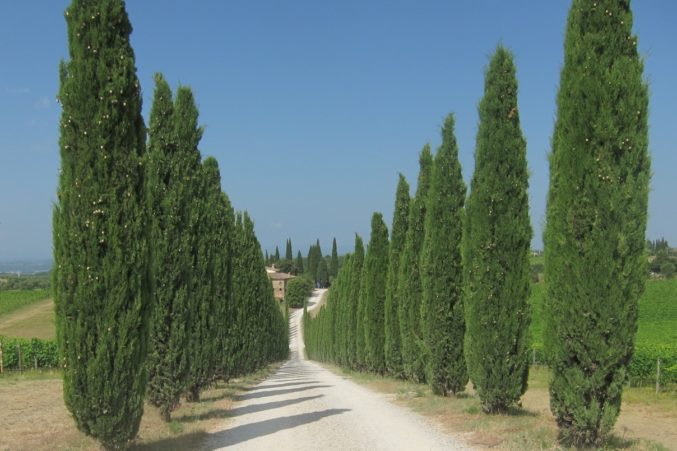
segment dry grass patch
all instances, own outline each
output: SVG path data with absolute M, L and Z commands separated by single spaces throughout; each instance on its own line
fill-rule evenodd
M 544 367 L 531 367 L 528 390 L 522 400 L 522 408 L 515 408 L 503 415 L 487 415 L 482 412 L 479 400 L 470 383 L 462 395 L 445 397 L 434 396 L 427 386 L 376 375 L 351 371 L 331 365 L 322 365 L 329 369 L 373 390 L 383 393 L 397 404 L 408 408 L 427 417 L 442 430 L 459 438 L 475 448 L 484 449 L 527 450 L 538 449 L 564 449 L 557 443 L 557 429 L 554 418 L 550 412 L 548 387 L 549 371 Z M 622 449 L 643 451 L 672 449 L 677 451 L 677 394 L 674 389 L 657 395 L 649 388 L 625 388 L 622 410 L 613 435 L 605 449 Z
M 56 338 L 54 304 L 52 299 L 44 299 L 25 306 L 6 314 L 0 315 L 0 335 L 16 338 L 37 338 L 41 339 L 52 340 Z
M 103 450 L 96 441 L 79 432 L 63 402 L 61 374 L 56 371 L 46 372 L 30 372 L 22 374 L 7 374 L 0 376 L 0 450 Z M 168 423 L 163 422 L 156 408 L 146 404 L 138 436 L 131 448 L 139 450 L 178 450 L 199 448 L 210 432 L 221 428 L 228 418 L 233 405 L 233 398 L 272 374 L 280 364 L 267 368 L 254 374 L 225 383 L 220 383 L 203 393 L 201 403 L 182 402 L 181 406 L 172 413 L 172 421 Z

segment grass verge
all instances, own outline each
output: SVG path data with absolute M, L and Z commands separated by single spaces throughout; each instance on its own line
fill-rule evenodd
M 516 408 L 503 415 L 487 415 L 482 412 L 479 400 L 470 383 L 463 394 L 446 398 L 433 395 L 427 386 L 397 379 L 352 371 L 331 365 L 321 364 L 326 368 L 371 389 L 384 394 L 390 401 L 410 409 L 426 417 L 440 429 L 455 436 L 475 448 L 486 448 L 511 450 L 540 449 L 563 449 L 557 441 L 557 427 L 549 409 L 548 381 L 550 372 L 544 367 L 532 367 L 529 379 L 529 388 L 522 400 L 522 408 Z M 677 450 L 677 387 L 673 388 L 657 395 L 650 387 L 634 388 L 627 387 L 624 392 L 624 399 L 621 412 L 614 433 L 604 449 L 651 450 Z

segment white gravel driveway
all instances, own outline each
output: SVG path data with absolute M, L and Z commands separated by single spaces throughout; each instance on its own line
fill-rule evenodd
M 421 417 L 384 399 L 383 395 L 373 392 L 328 371 L 304 357 L 300 326 L 302 311 L 296 311 L 290 317 L 290 338 L 291 358 L 272 376 L 241 396 L 225 429 L 212 432 L 203 449 L 270 450 L 440 450 L 469 449 L 451 437 L 438 432 Z M 309 303 L 311 307 L 317 304 L 324 290 L 316 290 Z

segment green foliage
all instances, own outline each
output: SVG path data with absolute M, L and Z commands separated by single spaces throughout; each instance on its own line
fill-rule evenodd
M 178 405 L 180 396 L 187 386 L 189 346 L 190 303 L 193 278 L 192 254 L 197 238 L 194 229 L 190 228 L 191 211 L 195 198 L 194 181 L 200 154 L 194 155 L 195 149 L 178 146 L 174 118 L 174 106 L 170 87 L 160 73 L 155 75 L 156 86 L 150 118 L 149 145 L 147 160 L 147 185 L 151 215 L 152 269 L 154 284 L 147 365 L 148 373 L 147 398 L 160 410 L 163 420 L 169 421 L 171 412 Z
M 316 281 L 320 288 L 327 288 L 329 285 L 329 272 L 327 263 L 325 258 L 320 258 L 317 270 Z
M 25 290 L 23 291 L 34 290 L 50 290 L 51 286 L 51 273 L 38 273 L 36 274 L 23 275 L 19 276 L 15 274 L 0 274 L 0 293 L 4 291 Z
M 389 262 L 386 289 L 384 326 L 385 324 L 385 354 L 386 368 L 389 373 L 399 377 L 403 376 L 401 342 L 401 333 L 399 317 L 399 296 L 398 289 L 400 262 L 404 249 L 408 224 L 410 203 L 409 186 L 404 176 L 400 173 L 398 183 L 393 217 L 391 241 L 389 251 Z
M 366 347 L 365 360 L 366 367 L 370 370 L 381 374 L 385 373 L 385 355 L 384 351 L 385 341 L 385 300 L 386 282 L 388 271 L 388 230 L 381 213 L 373 213 L 371 227 L 371 236 L 364 262 L 362 281 L 362 289 L 360 295 L 360 303 L 363 307 L 363 318 L 365 343 Z
M 517 106 L 517 84 L 512 54 L 500 46 L 492 58 L 486 75 L 484 96 L 479 106 L 480 124 L 478 129 L 472 190 L 467 202 L 464 242 L 466 338 L 465 351 L 468 370 L 485 412 L 500 412 L 517 403 L 526 390 L 529 366 L 529 328 L 530 314 L 528 303 L 530 283 L 530 245 L 532 234 L 528 209 L 528 178 L 526 158 L 526 144 L 521 131 Z
M 619 414 L 623 386 L 627 379 L 638 315 L 638 301 L 644 288 L 646 274 L 645 235 L 650 165 L 647 149 L 648 129 L 648 92 L 642 77 L 643 67 L 632 31 L 632 14 L 627 0 L 593 2 L 574 0 L 570 10 L 565 38 L 565 55 L 558 97 L 558 111 L 550 160 L 550 184 L 544 237 L 546 265 L 545 348 L 552 371 L 550 388 L 551 408 L 559 426 L 562 442 L 578 446 L 603 444 Z
M 306 299 L 311 295 L 314 287 L 313 283 L 308 279 L 301 277 L 296 277 L 287 282 L 285 297 L 285 300 L 290 308 L 302 308 Z
M 359 301 L 361 296 L 360 292 L 362 283 L 362 277 L 364 262 L 364 247 L 362 238 L 357 234 L 355 235 L 354 252 L 351 261 L 351 276 L 347 293 L 346 308 L 347 326 L 346 331 L 347 339 L 345 344 L 346 346 L 347 363 L 352 369 L 357 369 L 360 363 L 358 359 L 358 343 L 362 345 L 362 349 L 364 349 L 363 329 L 359 320 Z M 361 340 L 358 340 L 358 334 L 362 333 Z
M 422 291 L 420 269 L 420 257 L 424 239 L 424 228 L 427 200 L 433 163 L 430 146 L 426 144 L 422 149 L 419 159 L 419 170 L 416 193 L 410 204 L 409 218 L 404 249 L 401 259 L 399 271 L 398 290 L 400 296 L 399 313 L 402 344 L 402 359 L 405 376 L 412 381 L 421 382 L 425 380 L 424 370 L 425 364 L 423 357 L 420 309 Z
M 145 362 L 147 351 L 148 321 L 151 310 L 147 204 L 144 179 L 145 126 L 141 114 L 141 99 L 133 52 L 128 39 L 132 29 L 122 0 L 106 0 L 95 2 L 74 0 L 66 12 L 70 60 L 61 64 L 59 100 L 62 106 L 60 144 L 61 163 L 53 223 L 54 272 L 53 285 L 57 317 L 56 324 L 64 371 L 64 400 L 79 429 L 96 438 L 109 448 L 122 447 L 137 434 L 142 413 L 146 381 Z
M 33 289 L 29 290 L 20 290 L 4 291 L 0 290 L 0 315 L 6 314 L 14 311 L 18 309 L 36 302 L 42 300 L 49 298 L 51 294 L 50 290 L 42 289 Z
M 295 263 L 296 269 L 298 274 L 304 274 L 304 268 L 303 259 L 300 250 L 297 253 L 297 255 Z
M 339 269 L 339 264 L 336 239 L 334 237 L 332 244 L 332 249 L 331 258 L 329 266 L 329 275 L 331 279 L 337 277 Z
M 293 260 L 293 255 L 292 244 L 290 239 L 289 239 L 286 241 L 285 258 L 288 262 L 289 261 Z
M 465 327 L 463 304 L 463 276 L 461 260 L 463 209 L 466 189 L 462 177 L 454 131 L 454 117 L 450 115 L 446 118 L 442 131 L 442 143 L 434 159 L 425 219 L 425 234 L 421 260 L 421 274 L 422 288 L 421 315 L 425 352 L 428 358 L 426 369 L 426 378 L 434 393 L 441 395 L 463 391 L 468 380 L 463 350 Z
M 56 341 L 50 340 L 11 338 L 0 336 L 0 344 L 2 348 L 2 352 L 3 366 L 4 370 L 15 370 L 19 369 L 19 356 L 21 357 L 21 369 L 36 368 L 55 368 L 59 366 L 59 354 Z

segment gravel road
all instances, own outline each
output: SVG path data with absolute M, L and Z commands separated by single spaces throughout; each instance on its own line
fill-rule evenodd
M 272 450 L 440 450 L 469 449 L 451 437 L 438 432 L 421 417 L 386 400 L 383 395 L 373 392 L 328 371 L 304 357 L 300 326 L 302 311 L 295 311 L 290 318 L 290 339 L 291 357 L 275 374 L 239 398 L 231 419 L 222 430 L 213 431 L 203 449 Z M 310 300 L 309 306 L 316 306 L 325 290 L 316 290 Z

